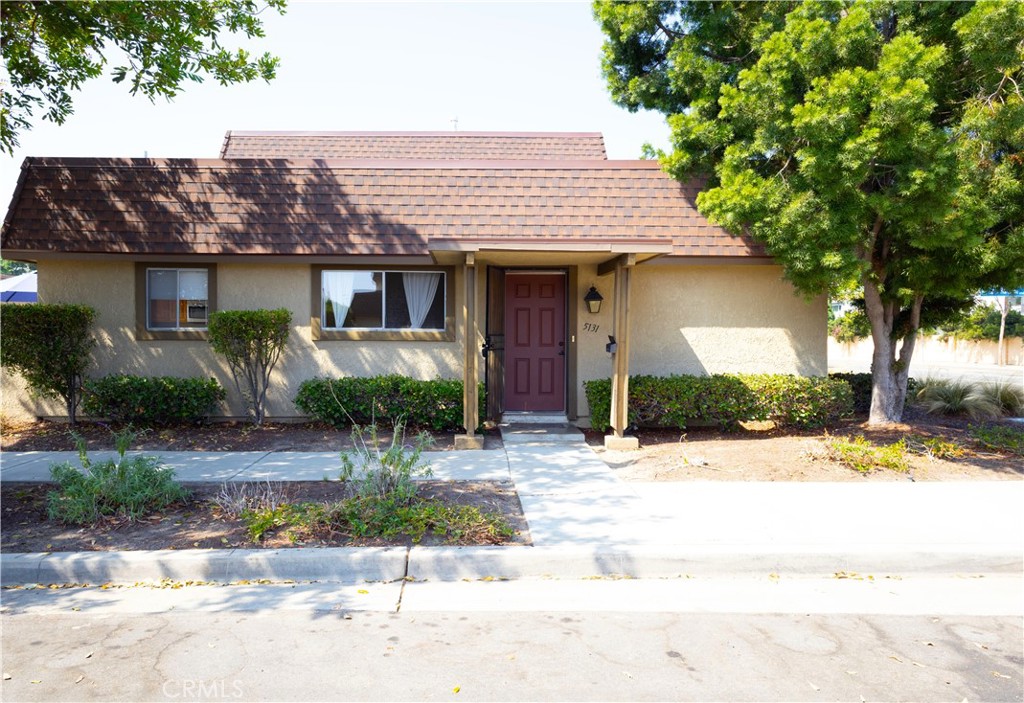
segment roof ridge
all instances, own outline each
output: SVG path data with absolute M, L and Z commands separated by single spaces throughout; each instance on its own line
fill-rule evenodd
M 599 137 L 603 139 L 603 132 L 545 131 L 446 131 L 360 130 L 250 130 L 230 130 L 229 134 L 235 137 L 242 136 L 352 136 L 391 136 L 434 137 L 449 136 L 462 137 L 466 136 L 485 137 L 546 138 L 564 137 L 590 138 Z
M 74 157 L 31 157 L 36 168 L 80 167 L 183 168 L 229 168 L 258 170 L 271 169 L 330 169 L 343 168 L 389 170 L 450 170 L 483 169 L 510 170 L 661 170 L 661 164 L 655 160 L 565 159 L 482 159 L 352 158 L 296 158 L 240 157 L 225 159 L 196 158 Z

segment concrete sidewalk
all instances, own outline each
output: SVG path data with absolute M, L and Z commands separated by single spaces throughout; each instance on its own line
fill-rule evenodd
M 503 432 L 504 449 L 468 452 L 432 452 L 426 455 L 438 480 L 512 480 L 518 492 L 534 547 L 422 547 L 369 550 L 362 548 L 291 550 L 199 550 L 126 554 L 2 555 L 2 583 L 133 581 L 163 578 L 222 581 L 257 578 L 342 581 L 374 580 L 551 577 L 575 578 L 615 574 L 647 578 L 699 573 L 973 572 L 1021 572 L 1024 557 L 1024 482 L 749 483 L 723 482 L 626 483 L 583 443 L 581 434 L 535 430 Z M 181 481 L 312 480 L 336 477 L 341 466 L 336 452 L 151 452 L 175 469 Z M 46 480 L 52 462 L 78 459 L 71 451 L 0 455 L 0 481 Z

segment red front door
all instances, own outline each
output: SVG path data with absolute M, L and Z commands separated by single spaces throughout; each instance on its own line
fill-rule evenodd
M 504 410 L 511 411 L 559 412 L 565 411 L 565 276 L 560 274 L 533 273 L 519 274 L 510 271 L 506 274 L 505 297 L 505 361 Z

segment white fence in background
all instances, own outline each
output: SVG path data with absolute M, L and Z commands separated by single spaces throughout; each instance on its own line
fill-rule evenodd
M 923 337 L 918 339 L 911 364 L 960 364 L 967 363 L 996 365 L 998 361 L 998 342 L 983 340 L 958 340 L 954 338 L 942 339 L 935 337 Z M 830 365 L 845 366 L 870 366 L 873 347 L 870 338 L 852 343 L 839 343 L 829 336 L 828 343 L 828 357 Z M 1004 341 L 1007 365 L 1024 366 L 1024 339 L 1017 337 L 1009 337 Z

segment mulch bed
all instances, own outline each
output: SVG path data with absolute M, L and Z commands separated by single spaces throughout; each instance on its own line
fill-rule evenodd
M 266 423 L 260 427 L 240 422 L 224 422 L 203 425 L 169 427 L 145 432 L 132 444 L 132 449 L 153 451 L 339 451 L 352 448 L 350 429 L 337 429 L 323 423 Z M 39 421 L 5 428 L 0 439 L 0 446 L 5 451 L 71 451 L 77 449 L 66 422 Z M 90 450 L 114 449 L 111 427 L 104 423 L 81 422 L 73 429 L 85 439 Z M 431 450 L 450 450 L 454 448 L 454 432 L 431 432 L 434 441 Z M 499 431 L 492 430 L 485 433 L 485 449 L 502 447 Z M 406 435 L 410 440 L 416 433 L 410 430 Z M 381 436 L 389 438 L 389 433 L 385 431 Z
M 222 488 L 220 484 L 185 484 L 192 492 L 191 500 L 149 518 L 133 522 L 112 519 L 87 527 L 65 525 L 46 519 L 46 494 L 55 488 L 53 484 L 3 482 L 0 489 L 0 552 L 114 551 L 119 550 L 329 547 L 340 546 L 408 546 L 411 540 L 353 539 L 341 534 L 328 539 L 295 544 L 283 534 L 268 534 L 259 544 L 251 541 L 241 520 L 227 518 L 211 507 L 210 501 Z M 510 481 L 423 481 L 417 483 L 420 496 L 462 505 L 468 505 L 502 515 L 517 533 L 507 544 L 529 544 L 528 527 L 517 495 Z M 303 481 L 284 484 L 290 502 L 318 501 L 333 502 L 344 497 L 345 485 L 337 481 Z M 426 534 L 420 544 L 427 546 L 445 544 L 443 540 Z

